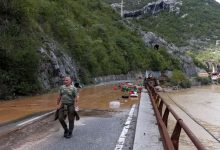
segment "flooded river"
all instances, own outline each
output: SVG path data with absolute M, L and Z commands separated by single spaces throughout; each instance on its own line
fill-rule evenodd
M 164 98 L 183 120 L 195 134 L 199 139 L 208 149 L 213 150 L 220 150 L 220 93 L 220 85 L 210 85 L 212 86 L 199 87 L 183 90 L 176 90 L 178 91 L 159 93 Z M 183 131 L 180 138 L 180 149 L 185 150 L 191 150 L 196 149 L 191 143 Z M 173 131 L 173 128 L 176 122 L 175 122 L 173 117 L 169 117 L 170 122 L 169 125 L 169 132 Z
M 49 93 L 51 94 L 46 94 L 38 96 L 27 97 L 14 100 L 10 101 L 0 102 L 0 124 L 26 117 L 32 115 L 36 113 L 50 111 L 50 110 L 54 110 L 56 107 L 56 101 L 58 94 L 59 93 Z M 138 98 L 134 99 L 122 99 L 121 97 L 124 93 L 119 90 L 117 90 L 113 89 L 113 85 L 103 85 L 101 86 L 97 86 L 87 87 L 82 89 L 81 88 L 79 93 L 80 97 L 79 102 L 79 108 L 82 110 L 86 110 L 90 109 L 91 110 L 95 109 L 100 110 L 109 110 L 109 103 L 113 101 L 118 103 L 120 105 L 119 108 L 122 109 L 128 107 L 130 107 L 132 104 L 140 102 Z

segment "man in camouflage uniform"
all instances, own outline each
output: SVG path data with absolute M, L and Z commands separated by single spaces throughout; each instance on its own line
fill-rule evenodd
M 72 85 L 72 81 L 70 77 L 65 77 L 64 80 L 64 85 L 60 87 L 59 94 L 59 96 L 57 100 L 57 106 L 59 110 L 59 120 L 64 130 L 64 137 L 69 138 L 73 137 L 72 136 L 72 132 L 74 127 L 75 111 L 75 104 L 77 103 L 78 99 L 77 89 Z M 67 125 L 65 121 L 66 116 L 68 116 L 69 125 L 69 129 L 68 130 Z

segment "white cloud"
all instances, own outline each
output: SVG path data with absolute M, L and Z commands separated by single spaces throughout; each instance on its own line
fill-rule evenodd
M 220 3 L 220 0 L 214 0 L 216 1 Z

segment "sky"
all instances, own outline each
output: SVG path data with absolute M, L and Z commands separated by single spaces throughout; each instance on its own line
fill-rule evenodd
M 220 0 L 214 0 L 216 1 L 220 3 Z

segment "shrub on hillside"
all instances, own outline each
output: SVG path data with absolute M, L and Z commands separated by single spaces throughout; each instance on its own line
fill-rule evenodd
M 180 83 L 180 87 L 185 88 L 190 88 L 191 86 L 191 81 L 187 79 L 188 80 L 185 80 Z
M 191 84 L 190 80 L 188 80 L 184 73 L 182 71 L 178 70 L 174 70 L 171 78 L 170 81 L 173 86 L 179 86 L 183 88 L 190 88 L 191 86 Z
M 198 80 L 201 84 L 202 85 L 208 85 L 212 83 L 212 81 L 210 77 L 203 78 L 201 77 L 197 77 L 197 82 Z

